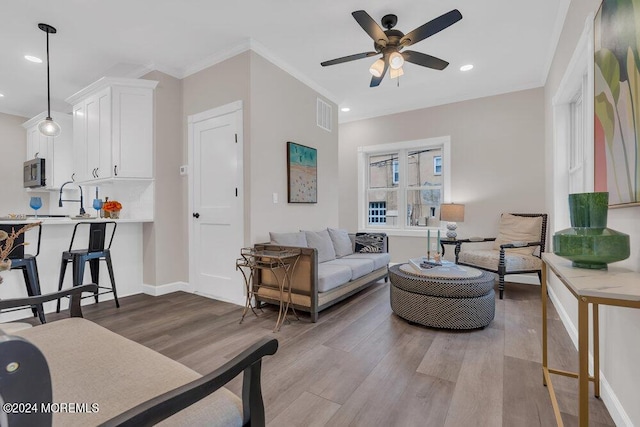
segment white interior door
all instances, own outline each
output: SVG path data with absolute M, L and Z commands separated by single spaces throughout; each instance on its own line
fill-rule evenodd
M 242 104 L 240 102 L 189 117 L 190 163 L 192 168 L 190 201 L 192 208 L 190 234 L 190 280 L 196 292 L 218 299 L 239 304 L 244 304 L 244 286 L 240 275 L 235 269 L 235 261 L 239 254 L 244 241 L 243 230 L 242 175 Z

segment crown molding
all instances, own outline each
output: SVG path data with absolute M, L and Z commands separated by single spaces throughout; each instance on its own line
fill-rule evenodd
M 571 0 L 560 0 L 559 8 L 552 34 L 551 41 L 548 47 L 546 60 L 542 63 L 544 64 L 540 78 L 540 84 L 545 85 L 553 62 L 558 45 L 571 2 Z
M 191 75 L 217 64 L 242 53 L 250 49 L 250 41 L 248 40 L 240 43 L 197 62 L 183 69 L 182 74 L 177 78 L 183 79 Z
M 392 107 L 375 113 L 369 114 L 358 115 L 354 117 L 351 113 L 345 113 L 339 112 L 338 125 L 342 124 L 371 119 L 413 111 L 436 107 L 461 102 L 470 101 L 495 96 L 505 95 L 511 93 L 543 87 L 539 82 L 531 82 L 521 85 L 517 85 L 497 91 L 471 94 L 467 96 L 441 98 L 421 105 L 415 105 L 404 107 L 400 107 L 396 108 Z M 351 116 L 348 118 L 340 117 L 347 115 Z
M 254 40 L 250 40 L 250 49 L 258 54 L 276 66 L 323 96 L 337 105 L 339 105 L 342 99 L 326 89 L 297 69 L 275 55 L 262 44 Z
M 72 95 L 65 100 L 69 104 L 73 105 L 78 101 L 104 88 L 111 86 L 115 86 L 134 87 L 155 89 L 155 88 L 159 82 L 158 81 L 139 79 L 123 78 L 107 77 L 103 77 Z

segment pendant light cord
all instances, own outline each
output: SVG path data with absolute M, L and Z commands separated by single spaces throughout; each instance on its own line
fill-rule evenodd
M 50 77 L 49 72 L 50 74 L 49 65 L 49 33 L 50 32 L 46 31 L 46 42 L 47 64 L 47 92 L 48 110 L 48 114 L 47 118 L 51 120 L 50 97 Z

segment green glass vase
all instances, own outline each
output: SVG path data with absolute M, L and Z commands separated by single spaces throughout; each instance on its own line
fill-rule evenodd
M 596 192 L 594 193 L 578 193 L 569 195 L 569 201 L 570 219 L 572 227 L 555 233 L 553 237 L 554 254 L 571 260 L 573 267 L 593 269 L 608 269 L 606 264 L 627 259 L 630 255 L 630 240 L 628 235 L 611 229 L 607 228 L 608 192 Z

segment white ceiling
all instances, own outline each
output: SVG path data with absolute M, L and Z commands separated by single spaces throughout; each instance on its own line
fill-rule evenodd
M 40 21 L 52 25 L 59 31 L 50 37 L 52 110 L 71 111 L 64 99 L 103 76 L 137 77 L 146 70 L 157 69 L 180 78 L 240 51 L 249 46 L 340 105 L 350 107 L 352 112 L 339 114 L 341 122 L 541 86 L 545 80 L 570 0 L 493 0 L 489 1 L 387 0 L 324 2 L 313 0 L 253 0 L 235 1 L 201 0 L 3 0 L 0 6 L 0 94 L 0 112 L 30 117 L 46 110 L 46 63 L 35 64 L 22 59 L 27 53 L 45 59 L 45 34 L 36 26 Z M 373 42 L 350 15 L 353 10 L 365 9 L 378 23 L 383 15 L 390 13 L 398 15 L 397 29 L 406 33 L 455 7 L 464 15 L 462 21 L 409 48 L 450 61 L 450 66 L 441 72 L 410 64 L 405 65 L 405 75 L 397 82 L 386 77 L 378 88 L 369 88 L 370 75 L 368 69 L 375 57 L 324 68 L 319 65 L 321 61 L 372 50 Z M 470 72 L 461 72 L 458 67 L 469 62 L 476 67 Z

